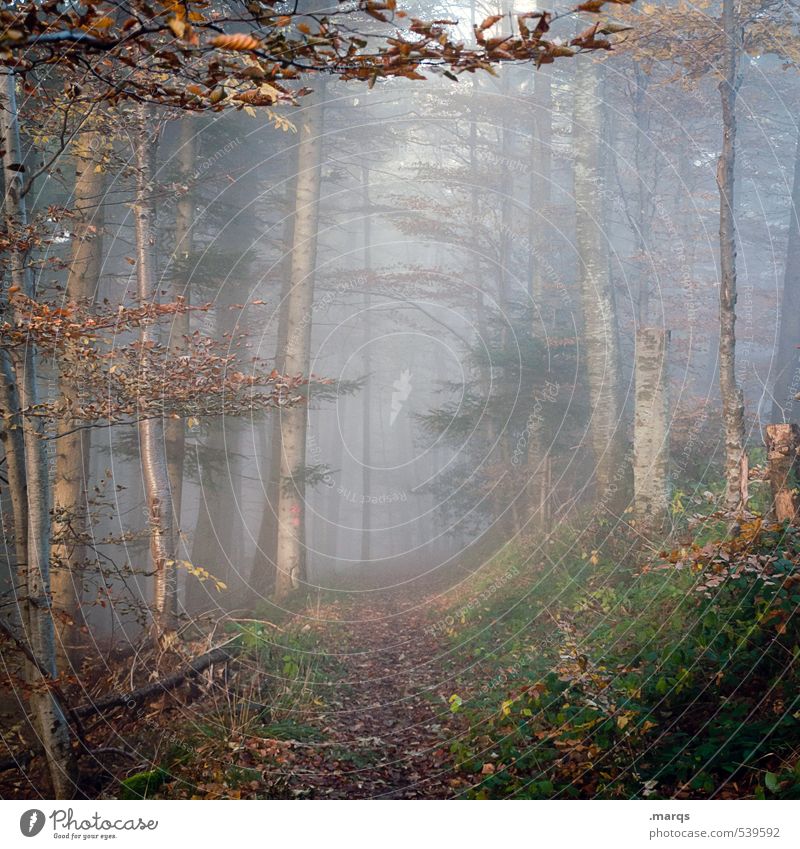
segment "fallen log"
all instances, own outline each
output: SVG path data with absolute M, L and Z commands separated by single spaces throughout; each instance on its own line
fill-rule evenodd
M 234 645 L 232 641 L 193 659 L 183 670 L 125 694 L 110 694 L 94 702 L 69 710 L 70 715 L 78 719 L 97 714 L 119 707 L 125 706 L 131 709 L 152 698 L 170 691 L 195 677 L 212 665 L 230 661 L 241 653 L 243 647 Z M 39 753 L 33 749 L 0 761 L 0 772 L 23 768 Z M 87 746 L 86 751 L 92 751 Z
M 232 644 L 224 644 L 192 660 L 183 670 L 129 692 L 121 694 L 111 694 L 95 701 L 75 708 L 73 712 L 79 717 L 83 717 L 101 713 L 115 708 L 124 706 L 131 709 L 150 699 L 175 689 L 185 682 L 195 677 L 212 665 L 229 661 L 241 653 L 242 647 Z

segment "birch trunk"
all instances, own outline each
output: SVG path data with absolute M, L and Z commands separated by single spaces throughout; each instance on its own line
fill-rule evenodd
M 76 643 L 82 621 L 80 602 L 86 553 L 84 541 L 87 528 L 87 495 L 91 438 L 91 429 L 78 430 L 80 422 L 69 414 L 77 400 L 77 388 L 67 376 L 60 374 L 58 384 L 59 397 L 65 403 L 66 413 L 57 423 L 56 462 L 53 490 L 54 513 L 56 525 L 52 551 L 54 568 L 51 580 L 53 603 L 58 613 L 55 620 L 60 666 L 68 669 L 71 653 L 77 649 Z M 105 176 L 97 167 L 102 161 L 105 144 L 103 133 L 93 130 L 80 134 L 76 139 L 74 153 L 76 171 L 73 199 L 74 217 L 71 256 L 66 288 L 66 299 L 84 307 L 95 301 L 102 261 L 102 198 Z
M 151 567 L 154 573 L 152 606 L 153 636 L 161 642 L 175 629 L 176 615 L 176 580 L 173 523 L 166 459 L 163 418 L 142 416 L 138 426 L 142 470 L 149 525 Z M 153 119 L 146 105 L 141 103 L 138 107 L 139 131 L 135 139 L 136 183 L 134 204 L 138 298 L 143 303 L 155 301 L 158 297 L 153 252 L 155 241 L 152 174 L 157 138 L 152 132 L 150 125 Z M 157 341 L 155 325 L 143 324 L 140 331 L 140 341 L 143 349 Z
M 317 92 L 307 108 L 299 133 L 296 197 L 296 209 L 290 277 L 290 292 L 286 303 L 287 335 L 284 353 L 284 370 L 288 375 L 307 374 L 310 362 L 310 355 L 320 180 L 322 115 L 324 90 Z M 301 403 L 279 412 L 282 445 L 277 529 L 275 598 L 282 601 L 304 580 L 303 494 L 302 472 L 305 462 L 306 433 L 308 416 L 307 404 Z
M 736 128 L 736 98 L 740 81 L 738 66 L 741 32 L 734 8 L 734 0 L 723 0 L 723 26 L 725 41 L 723 60 L 723 78 L 719 84 L 722 108 L 723 130 L 722 148 L 718 162 L 717 178 L 720 200 L 720 286 L 719 307 L 720 325 L 719 356 L 720 382 L 725 442 L 726 505 L 732 510 L 742 505 L 742 495 L 746 482 L 744 407 L 743 391 L 738 385 L 735 366 L 736 342 L 735 332 L 737 291 L 734 204 Z
M 662 527 L 667 519 L 669 503 L 669 481 L 668 468 L 669 446 L 668 367 L 669 332 L 659 328 L 640 328 L 636 335 L 634 460 L 634 503 L 636 519 L 640 526 L 656 529 Z
M 584 330 L 583 354 L 588 382 L 591 407 L 590 433 L 595 465 L 596 497 L 602 503 L 609 505 L 618 503 L 617 482 L 623 475 L 623 453 L 618 429 L 621 417 L 620 394 L 620 360 L 616 311 L 609 271 L 606 238 L 602 229 L 605 220 L 604 197 L 604 172 L 602 156 L 601 72 L 597 62 L 589 57 L 581 57 L 576 63 L 575 94 L 574 101 L 576 236 L 580 267 Z
M 22 349 L 14 349 L 10 356 L 11 370 L 19 396 L 19 407 L 23 412 L 21 418 L 25 476 L 25 506 L 27 515 L 26 588 L 25 610 L 21 621 L 27 620 L 27 643 L 37 662 L 26 665 L 28 682 L 31 687 L 30 704 L 33 717 L 46 758 L 55 798 L 71 798 L 74 793 L 75 772 L 68 725 L 63 713 L 47 685 L 47 680 L 57 677 L 55 635 L 50 590 L 50 490 L 45 435 L 42 417 L 23 414 L 38 403 L 35 349 L 30 342 Z M 33 282 L 26 265 L 27 257 L 16 246 L 15 238 L 22 238 L 28 223 L 22 176 L 18 169 L 23 161 L 19 136 L 15 74 L 3 69 L 0 73 L 0 123 L 2 138 L 5 185 L 4 210 L 7 228 L 12 240 L 9 257 L 11 283 L 29 297 L 34 297 Z M 21 320 L 21 316 L 11 315 L 14 320 Z

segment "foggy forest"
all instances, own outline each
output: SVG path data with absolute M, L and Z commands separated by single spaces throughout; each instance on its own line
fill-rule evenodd
M 4 213 L 0 225 L 0 511 L 0 799 L 798 799 L 800 792 L 800 7 L 798 0 L 462 0 L 17 0 L 0 4 L 0 143 Z

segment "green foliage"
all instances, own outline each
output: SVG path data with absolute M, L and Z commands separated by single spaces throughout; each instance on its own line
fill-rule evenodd
M 800 600 L 800 535 L 797 530 L 755 521 L 743 524 L 736 535 L 702 546 L 698 544 L 644 566 L 617 556 L 625 541 L 618 539 L 606 550 L 590 550 L 569 558 L 550 557 L 561 565 L 547 573 L 548 617 L 541 616 L 541 588 L 507 614 L 508 599 L 495 598 L 485 618 L 495 622 L 491 629 L 476 624 L 453 637 L 485 665 L 486 684 L 478 693 L 461 694 L 460 717 L 466 717 L 471 729 L 451 746 L 452 759 L 479 798 L 586 798 L 749 796 L 771 798 L 800 798 L 797 743 L 800 730 L 797 660 L 800 631 L 795 611 Z M 566 533 L 553 549 L 567 543 Z
M 137 773 L 122 781 L 120 798 L 124 800 L 131 800 L 152 798 L 170 778 L 169 773 L 159 767 L 153 770 Z

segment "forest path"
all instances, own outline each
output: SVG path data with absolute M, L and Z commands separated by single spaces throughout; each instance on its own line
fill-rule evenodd
M 293 744 L 292 775 L 287 777 L 290 794 L 303 798 L 447 798 L 456 795 L 465 782 L 453 775 L 448 734 L 452 734 L 456 717 L 450 712 L 448 698 L 458 689 L 453 677 L 456 664 L 447 647 L 437 636 L 428 607 L 403 601 L 393 594 L 363 594 L 361 600 L 347 600 L 316 609 L 307 626 L 319 634 L 321 649 L 320 663 L 335 670 L 329 681 L 314 684 L 314 703 L 311 714 L 303 714 L 302 722 L 319 731 L 320 741 Z

